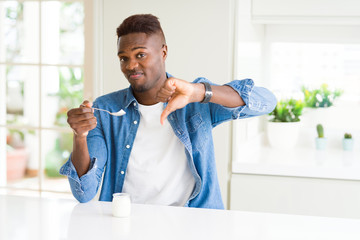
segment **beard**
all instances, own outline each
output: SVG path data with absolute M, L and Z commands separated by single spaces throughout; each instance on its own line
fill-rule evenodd
M 149 79 L 144 76 L 142 77 L 146 79 L 133 80 L 129 80 L 128 78 L 130 84 L 133 91 L 139 93 L 143 93 L 148 91 L 159 85 L 161 77 L 161 75 L 159 74 L 153 79 Z
M 142 93 L 147 91 L 148 90 L 150 89 L 146 86 L 144 85 L 139 86 L 133 85 L 131 85 L 132 90 L 135 92 L 137 92 Z

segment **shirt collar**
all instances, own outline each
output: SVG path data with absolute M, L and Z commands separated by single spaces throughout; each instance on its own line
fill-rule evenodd
M 133 92 L 131 86 L 129 86 L 126 91 L 126 96 L 124 101 L 125 107 L 126 108 L 128 108 L 130 105 L 131 104 L 135 102 L 137 103 L 137 102 L 133 94 Z
M 132 90 L 131 86 L 129 86 L 126 91 L 126 95 L 124 103 L 125 104 L 125 108 L 127 108 L 132 104 L 135 102 L 136 104 L 137 102 L 133 94 L 133 90 Z M 172 75 L 166 72 L 167 79 L 168 78 L 173 77 Z

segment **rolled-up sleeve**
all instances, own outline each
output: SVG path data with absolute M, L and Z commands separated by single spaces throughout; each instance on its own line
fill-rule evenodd
M 277 102 L 276 98 L 272 92 L 267 89 L 263 87 L 258 87 L 254 85 L 254 81 L 251 79 L 246 79 L 242 80 L 235 80 L 231 82 L 224 85 L 229 86 L 235 90 L 241 97 L 245 104 L 245 105 L 233 108 L 224 107 L 218 104 L 212 103 L 209 104 L 210 111 L 212 122 L 213 128 L 223 122 L 228 121 L 232 119 L 239 119 L 253 117 L 263 115 L 272 112 L 275 107 Z M 208 80 L 204 78 L 199 78 L 194 82 L 201 82 L 205 81 L 213 84 Z
M 90 164 L 88 172 L 79 178 L 78 174 L 71 160 L 72 158 L 72 153 L 68 160 L 61 168 L 59 172 L 63 175 L 68 177 L 69 182 L 72 193 L 76 199 L 80 202 L 88 202 L 94 198 L 99 188 L 106 163 L 107 155 L 107 150 L 101 127 L 101 121 L 99 120 L 99 116 L 95 113 L 96 118 L 97 116 L 98 122 L 96 128 L 90 131 L 87 137 L 87 143 L 89 151 L 90 159 Z
M 71 155 L 67 162 L 62 166 L 60 170 L 60 174 L 68 177 L 69 182 L 72 193 L 75 198 L 80 202 L 87 202 L 94 198 L 99 188 L 103 171 L 97 166 L 97 160 L 95 157 L 91 157 L 91 161 L 90 166 L 88 172 L 79 178 L 76 170 L 74 166 L 71 161 Z
M 272 112 L 275 107 L 277 102 L 276 98 L 273 93 L 264 87 L 260 87 L 254 86 L 254 83 L 252 79 L 246 79 L 242 80 L 235 80 L 225 85 L 232 87 L 241 97 L 245 103 L 245 105 L 235 109 L 233 118 L 237 119 L 250 117 L 262 115 Z

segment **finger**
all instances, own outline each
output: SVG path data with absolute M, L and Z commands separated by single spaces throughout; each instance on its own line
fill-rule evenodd
M 158 101 L 163 102 L 167 102 L 170 98 L 175 92 L 175 88 L 169 87 L 171 88 L 166 88 L 165 83 L 164 85 L 157 93 L 155 99 Z
M 175 91 L 176 87 L 175 82 L 175 78 L 171 77 L 172 78 L 168 78 L 167 82 L 166 80 L 164 86 L 163 85 L 163 89 L 170 91 Z
M 76 115 L 68 117 L 67 122 L 70 124 L 79 122 L 88 120 L 93 119 L 97 120 L 96 119 L 96 117 L 91 113 L 86 113 L 88 114 Z
M 173 94 L 161 93 L 163 92 L 158 92 L 157 95 L 157 97 L 166 98 L 171 96 Z
M 164 102 L 162 103 L 168 102 L 171 98 L 172 97 L 162 98 L 157 97 L 155 100 L 158 102 Z
M 173 108 L 172 104 L 170 102 L 165 109 L 163 111 L 160 117 L 160 122 L 162 126 L 164 122 L 165 121 L 169 114 L 176 110 L 177 109 Z
M 174 89 L 167 89 L 163 87 L 164 88 L 161 88 L 158 92 L 158 94 L 168 95 L 172 95 L 175 91 L 175 87 Z
M 88 131 L 89 131 L 95 128 L 97 124 L 98 123 L 91 123 L 93 124 L 89 124 L 80 126 L 73 128 L 76 132 L 83 131 L 81 132 Z
M 97 121 L 96 117 L 92 117 L 94 118 L 89 118 L 74 122 L 74 124 L 85 125 L 89 125 L 97 122 Z
M 91 126 L 96 126 L 97 124 L 97 119 L 95 118 L 91 118 L 93 119 L 89 119 L 77 122 L 69 123 L 71 128 L 75 130 L 88 127 Z
M 163 125 L 165 120 L 171 112 L 169 111 L 165 108 L 161 115 L 160 120 L 161 125 Z
M 84 107 L 91 108 L 93 104 L 91 104 L 93 103 L 87 100 L 84 100 L 82 104 L 81 103 L 80 107 Z
M 67 116 L 69 117 L 73 115 L 77 115 L 87 113 L 92 113 L 92 109 L 87 107 L 82 107 L 78 108 L 74 108 L 70 110 L 67 112 Z
M 174 95 L 172 94 L 162 94 L 160 93 L 156 95 L 155 99 L 157 100 L 161 100 L 168 101 L 166 100 L 170 98 Z

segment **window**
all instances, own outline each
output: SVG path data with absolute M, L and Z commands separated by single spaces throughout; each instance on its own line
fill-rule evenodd
M 66 112 L 71 108 L 78 106 L 84 98 L 84 88 L 91 89 L 92 80 L 84 79 L 84 73 L 89 67 L 89 58 L 84 62 L 85 42 L 85 28 L 91 28 L 90 24 L 85 24 L 85 10 L 89 4 L 81 1 L 0 1 L 0 187 L 10 190 L 17 189 L 68 193 L 70 189 L 66 178 L 60 176 L 58 172 L 60 167 L 68 158 L 72 149 L 72 132 L 66 121 Z
M 325 83 L 330 90 L 341 90 L 343 94 L 334 101 L 334 106 L 326 108 L 304 108 L 301 118 L 300 132 L 295 149 L 279 149 L 271 148 L 267 139 L 267 129 L 268 115 L 260 118 L 246 119 L 234 122 L 233 172 L 311 177 L 358 179 L 349 173 L 357 165 L 356 160 L 360 152 L 360 128 L 358 124 L 360 120 L 360 32 L 359 15 L 354 16 L 330 15 L 322 16 L 321 12 L 317 14 L 306 8 L 302 9 L 312 14 L 291 14 L 288 10 L 284 12 L 285 17 L 276 12 L 269 15 L 265 14 L 259 18 L 254 11 L 254 6 L 268 9 L 261 4 L 255 6 L 254 1 L 246 0 L 237 1 L 236 46 L 235 77 L 239 79 L 246 78 L 253 78 L 258 86 L 264 86 L 276 93 L 278 100 L 291 97 L 298 98 L 304 98 L 302 87 L 316 89 Z M 326 152 L 315 151 L 316 126 L 319 122 L 323 125 L 328 142 Z M 352 152 L 343 151 L 342 140 L 346 132 L 351 133 L 354 139 L 354 148 Z M 336 5 L 329 5 L 327 9 L 332 9 L 336 13 Z M 359 5 L 352 3 L 357 6 L 346 6 L 349 11 Z M 297 12 L 297 8 L 289 5 L 291 9 Z M 314 5 L 309 0 L 307 4 Z M 338 172 L 345 173 L 337 176 Z
M 349 95 L 355 97 L 360 95 L 360 59 L 359 55 L 360 51 L 360 35 L 354 34 L 360 30 L 359 26 L 333 26 L 291 25 L 271 25 L 267 27 L 266 45 L 269 57 L 268 58 L 269 72 L 268 70 L 269 81 L 273 89 L 280 89 L 288 91 L 300 89 L 304 85 L 311 87 L 317 87 L 324 83 L 334 87 L 343 89 L 345 96 Z
M 267 58 L 266 65 L 268 66 L 266 76 L 271 89 L 279 94 L 280 97 L 286 95 L 299 96 L 299 92 L 303 98 L 302 87 L 310 89 L 317 89 L 325 83 L 330 91 L 341 90 L 342 92 L 341 96 L 334 100 L 334 105 L 326 109 L 317 109 L 305 108 L 302 117 L 304 121 L 303 129 L 308 128 L 316 135 L 315 124 L 322 123 L 330 135 L 328 135 L 333 143 L 330 147 L 341 149 L 341 139 L 345 132 L 352 132 L 356 137 L 360 129 L 357 123 L 360 119 L 360 43 L 359 26 L 352 26 L 342 25 L 338 26 L 322 25 L 267 25 L 265 42 Z M 314 119 L 312 112 L 317 110 L 323 114 L 320 118 Z M 309 138 L 310 143 L 306 147 L 311 147 L 312 142 Z

